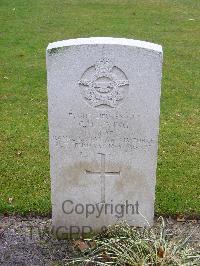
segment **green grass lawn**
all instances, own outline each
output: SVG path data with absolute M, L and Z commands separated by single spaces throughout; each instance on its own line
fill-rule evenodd
M 49 42 L 71 38 L 95 36 L 104 36 L 123 37 L 143 40 L 161 44 L 164 49 L 164 58 L 161 107 L 160 141 L 157 176 L 156 212 L 160 214 L 175 214 L 179 213 L 200 214 L 200 171 L 199 167 L 200 151 L 200 120 L 199 53 L 200 25 L 199 21 L 200 1 L 196 0 L 131 0 L 123 0 L 119 1 L 105 0 L 76 1 L 58 0 L 0 0 L 1 23 L 0 34 L 0 97 L 1 107 L 0 124 L 1 128 L 0 135 L 0 213 L 14 212 L 19 213 L 41 213 L 46 214 L 51 213 L 48 139 L 47 104 L 45 58 L 45 50 Z

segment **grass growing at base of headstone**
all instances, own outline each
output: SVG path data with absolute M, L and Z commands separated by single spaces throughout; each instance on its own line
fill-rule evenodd
M 1 112 L 0 123 L 1 127 L 0 138 L 0 212 L 39 213 L 47 214 L 51 211 L 50 196 L 50 188 L 48 142 L 47 105 L 45 59 L 45 49 L 48 43 L 58 40 L 81 37 L 98 36 L 107 36 L 131 38 L 149 41 L 163 45 L 164 51 L 164 60 L 161 107 L 160 142 L 158 160 L 156 206 L 156 212 L 164 214 L 175 214 L 179 213 L 196 214 L 200 213 L 199 188 L 200 184 L 199 173 L 199 159 L 200 155 L 199 138 L 199 102 L 200 98 L 199 81 L 199 60 L 197 56 L 199 48 L 199 2 L 194 0 L 173 1 L 169 0 L 161 1 L 156 0 L 148 1 L 115 1 L 111 0 L 107 1 L 49 1 L 45 0 L 31 1 L 20 0 L 12 1 L 2 0 L 0 4 L 1 13 L 3 18 L 0 33 L 1 37 L 0 70 L 0 90 Z
M 117 265 L 121 266 L 124 265 L 137 266 L 158 265 L 162 266 L 179 265 L 198 265 L 200 261 L 200 253 L 189 243 L 191 235 L 186 236 L 180 235 L 178 237 L 168 233 L 166 227 L 164 219 L 161 218 L 160 226 L 149 228 L 140 228 L 130 227 L 128 224 L 124 223 L 108 227 L 105 231 L 95 236 L 91 239 L 83 240 L 82 243 L 79 239 L 78 247 L 82 253 L 79 258 L 66 260 L 67 261 L 66 265 L 100 265 L 104 266 L 109 265 Z

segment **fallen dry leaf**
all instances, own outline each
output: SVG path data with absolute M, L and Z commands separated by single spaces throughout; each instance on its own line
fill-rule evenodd
M 164 258 L 165 253 L 163 247 L 159 247 L 157 251 L 157 254 L 159 258 Z
M 75 240 L 74 243 L 74 247 L 78 248 L 80 251 L 83 251 L 90 248 L 89 246 L 85 241 L 81 240 Z
M 185 222 L 186 221 L 183 215 L 177 215 L 177 219 L 176 217 L 177 222 Z

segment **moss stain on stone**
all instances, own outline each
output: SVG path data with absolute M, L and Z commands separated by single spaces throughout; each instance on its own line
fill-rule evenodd
M 58 53 L 60 49 L 61 48 L 54 48 L 50 49 L 47 51 L 49 55 L 54 55 Z
M 55 47 L 57 48 L 48 49 L 47 51 L 49 55 L 53 55 L 60 54 L 60 53 L 65 51 L 68 47 Z

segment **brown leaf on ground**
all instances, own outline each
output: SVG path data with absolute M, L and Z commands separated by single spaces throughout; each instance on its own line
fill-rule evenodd
M 179 222 L 185 222 L 186 221 L 184 216 L 182 215 L 177 215 L 176 219 L 178 223 Z
M 73 244 L 75 248 L 77 248 L 81 251 L 83 251 L 90 248 L 89 246 L 85 241 L 81 240 L 75 240 Z
M 159 258 L 164 258 L 165 253 L 163 247 L 159 247 L 157 251 L 157 254 Z

